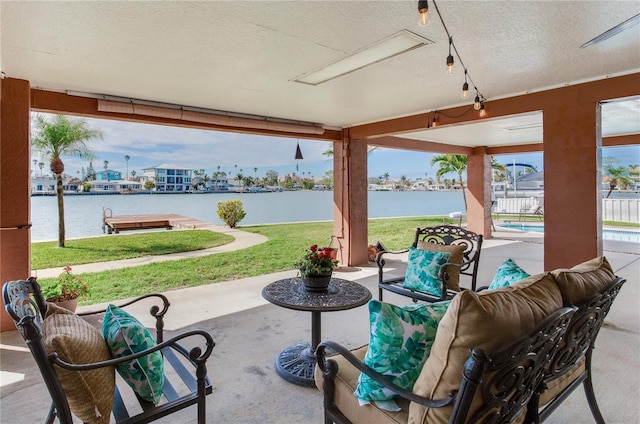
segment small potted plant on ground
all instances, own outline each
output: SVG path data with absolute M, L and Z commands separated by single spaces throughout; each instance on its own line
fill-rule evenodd
M 303 258 L 296 264 L 306 288 L 310 291 L 326 291 L 330 282 L 333 270 L 338 263 L 334 258 L 334 250 L 330 247 L 325 247 L 319 248 L 317 244 L 313 244 L 306 252 Z
M 88 287 L 81 278 L 72 274 L 72 268 L 66 265 L 56 281 L 42 286 L 42 291 L 43 295 L 48 302 L 55 302 L 60 306 L 75 312 L 79 298 L 88 293 Z

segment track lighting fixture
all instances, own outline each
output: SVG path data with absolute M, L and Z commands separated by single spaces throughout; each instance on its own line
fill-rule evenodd
M 452 54 L 451 53 L 451 48 L 453 43 L 452 38 L 453 37 L 449 37 L 449 54 L 446 61 L 447 67 L 447 74 L 452 75 L 454 72 L 454 59 Z
M 428 8 L 428 4 L 427 0 L 419 0 L 418 2 L 419 18 L 419 25 L 424 27 L 430 24 L 430 16 Z
M 479 112 L 479 116 L 482 118 L 486 116 L 486 112 L 484 103 L 482 101 Z

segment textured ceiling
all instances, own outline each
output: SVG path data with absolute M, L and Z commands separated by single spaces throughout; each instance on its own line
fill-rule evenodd
M 459 93 L 465 76 L 459 65 L 454 76 L 445 75 L 445 60 L 448 53 L 447 36 L 431 4 L 432 24 L 426 27 L 417 26 L 417 1 L 217 1 L 195 2 L 32 2 L 3 0 L 0 4 L 0 68 L 6 76 L 30 80 L 33 87 L 109 95 L 322 124 L 328 127 L 345 127 L 464 104 Z M 474 83 L 488 100 L 610 76 L 638 72 L 640 65 L 640 26 L 636 26 L 608 40 L 582 50 L 578 46 L 640 12 L 639 1 L 441 1 L 437 4 Z M 405 28 L 435 43 L 315 86 L 293 82 L 295 77 L 337 60 Z M 539 123 L 541 116 L 534 114 L 509 120 L 489 121 L 469 126 L 436 129 L 403 137 L 421 138 L 427 132 L 430 140 L 472 145 L 479 143 L 477 135 L 483 134 L 489 145 L 541 141 L 541 128 L 524 130 L 504 129 Z M 624 132 L 640 132 L 638 99 L 621 108 L 632 111 Z M 604 116 L 613 134 L 620 131 L 615 116 Z

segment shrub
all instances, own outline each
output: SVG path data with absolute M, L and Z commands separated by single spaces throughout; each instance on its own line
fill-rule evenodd
M 235 228 L 240 221 L 247 215 L 243 208 L 241 200 L 228 200 L 230 201 L 218 202 L 217 208 L 217 212 L 220 219 L 226 223 L 230 228 Z

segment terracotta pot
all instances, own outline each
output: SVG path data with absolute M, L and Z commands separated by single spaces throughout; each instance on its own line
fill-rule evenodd
M 56 305 L 71 311 L 71 312 L 75 312 L 78 304 L 79 298 L 75 298 L 70 300 L 60 301 L 55 302 Z
M 315 275 L 309 275 L 305 277 L 301 277 L 305 286 L 306 290 L 315 292 L 319 292 L 326 291 L 330 282 L 332 276 L 332 272 Z

